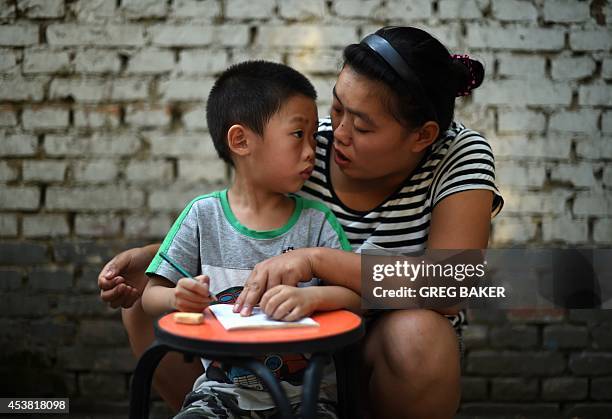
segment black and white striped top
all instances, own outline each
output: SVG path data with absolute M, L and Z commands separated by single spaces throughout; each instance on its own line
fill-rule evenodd
M 433 207 L 444 198 L 454 193 L 468 190 L 481 189 L 491 190 L 494 194 L 492 217 L 499 212 L 503 204 L 503 200 L 495 184 L 494 158 L 490 145 L 480 134 L 454 122 L 441 138 L 430 148 L 420 164 L 398 190 L 372 211 L 362 212 L 353 210 L 345 206 L 337 197 L 330 182 L 329 165 L 333 136 L 330 118 L 324 118 L 319 121 L 319 133 L 317 140 L 315 170 L 300 192 L 305 197 L 321 201 L 331 208 L 343 227 L 354 251 L 360 252 L 367 249 L 387 249 L 397 254 L 423 250 L 426 246 Z

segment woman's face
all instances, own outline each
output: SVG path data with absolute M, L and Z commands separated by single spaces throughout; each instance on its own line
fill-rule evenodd
M 401 181 L 417 166 L 422 154 L 414 151 L 414 143 L 417 132 L 401 125 L 392 115 L 387 105 L 389 91 L 385 85 L 362 76 L 352 70 L 349 66 L 345 66 L 340 73 L 333 92 L 333 99 L 331 111 L 332 126 L 334 134 L 334 141 L 332 157 L 339 168 L 347 177 L 357 180 Z

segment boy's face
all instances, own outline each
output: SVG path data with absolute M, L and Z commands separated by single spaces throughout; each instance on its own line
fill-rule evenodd
M 295 192 L 299 190 L 307 178 L 311 175 L 314 165 L 314 158 L 315 136 L 318 125 L 317 109 L 314 100 L 302 95 L 296 95 L 287 100 L 265 126 L 262 140 L 256 142 L 253 152 L 253 161 L 256 165 L 252 173 L 271 190 L 282 193 Z

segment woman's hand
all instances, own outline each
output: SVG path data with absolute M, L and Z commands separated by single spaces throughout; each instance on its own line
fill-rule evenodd
M 101 270 L 98 277 L 98 285 L 100 289 L 100 295 L 102 300 L 114 308 L 119 307 L 127 308 L 131 307 L 134 303 L 142 294 L 148 281 L 144 273 L 154 256 L 159 246 L 160 245 L 151 245 L 140 248 L 133 248 L 120 253 L 108 262 Z
M 302 288 L 286 285 L 278 285 L 266 291 L 261 299 L 260 306 L 262 310 L 270 317 L 276 320 L 291 321 L 295 321 L 310 315 L 314 312 L 318 305 L 318 287 L 306 287 Z
M 252 307 L 258 303 L 265 292 L 281 284 L 294 287 L 300 282 L 306 282 L 311 280 L 314 275 L 312 266 L 311 253 L 312 249 L 305 248 L 303 249 L 298 249 L 268 259 L 256 265 L 247 280 L 241 293 L 237 299 L 233 309 L 235 312 L 239 312 L 244 316 L 249 316 L 252 311 Z
M 176 287 L 172 288 L 173 291 L 170 304 L 173 309 L 184 312 L 202 312 L 213 300 L 211 297 L 209 289 L 210 283 L 210 278 L 205 275 L 201 275 L 194 278 L 195 280 L 188 278 L 182 278 L 177 282 Z

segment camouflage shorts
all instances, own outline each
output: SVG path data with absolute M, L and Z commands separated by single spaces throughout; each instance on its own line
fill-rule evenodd
M 277 409 L 273 409 L 254 411 L 250 411 L 242 409 L 238 406 L 237 399 L 233 395 L 221 392 L 209 387 L 204 389 L 199 389 L 188 394 L 181 410 L 173 419 L 181 419 L 217 418 L 228 419 L 278 419 L 281 417 Z M 338 419 L 336 411 L 336 403 L 331 401 L 320 399 L 317 404 L 317 410 L 316 417 L 320 419 Z M 301 403 L 291 404 L 293 414 L 300 419 L 300 414 Z

